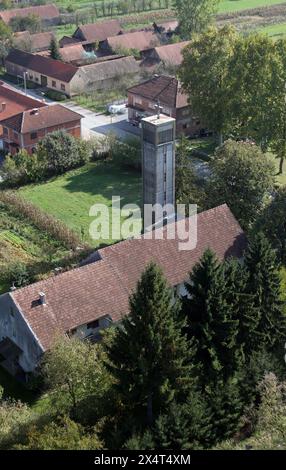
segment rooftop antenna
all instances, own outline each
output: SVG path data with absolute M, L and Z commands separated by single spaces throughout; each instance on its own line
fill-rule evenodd
M 157 119 L 160 119 L 160 114 L 163 109 L 160 105 L 160 101 L 158 100 L 157 99 L 157 103 L 154 108 L 157 110 Z

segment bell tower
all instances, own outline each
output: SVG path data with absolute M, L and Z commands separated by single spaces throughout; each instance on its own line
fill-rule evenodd
M 175 126 L 176 122 L 175 119 L 160 113 L 161 109 L 159 105 L 157 106 L 158 114 L 141 120 L 142 128 L 142 164 L 143 186 L 143 205 L 148 204 L 154 205 L 157 204 L 164 206 L 168 204 L 175 206 Z M 143 220 L 144 232 L 148 227 L 150 230 L 150 224 Z

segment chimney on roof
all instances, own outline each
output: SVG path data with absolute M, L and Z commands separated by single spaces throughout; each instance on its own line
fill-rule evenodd
M 44 292 L 40 292 L 39 295 L 39 301 L 41 305 L 46 305 L 46 296 Z
M 30 115 L 38 115 L 39 111 L 39 109 L 37 108 L 33 108 L 30 113 Z
M 1 104 L 0 112 L 4 112 L 6 108 L 6 104 L 7 103 L 3 102 Z

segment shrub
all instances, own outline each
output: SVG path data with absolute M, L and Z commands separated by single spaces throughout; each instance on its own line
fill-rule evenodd
M 22 263 L 13 263 L 13 264 L 9 266 L 8 273 L 8 279 L 11 285 L 13 285 L 16 287 L 22 287 L 29 284 L 31 281 L 30 274 L 28 270 L 26 265 Z
M 129 138 L 124 141 L 120 141 L 113 135 L 108 135 L 109 152 L 110 158 L 116 163 L 123 167 L 130 168 L 140 172 L 141 166 L 141 147 L 140 140 L 135 138 Z
M 48 134 L 39 144 L 37 150 L 40 161 L 42 161 L 51 174 L 59 174 L 76 167 L 84 164 L 90 159 L 91 155 L 90 149 L 88 143 L 82 140 L 74 138 L 74 137 L 62 130 Z
M 49 91 L 45 92 L 45 96 L 50 99 L 56 101 L 63 101 L 67 100 L 67 96 L 64 94 L 58 91 L 52 90 L 47 90 Z
M 4 161 L 3 165 L 1 169 L 1 174 L 3 178 L 3 184 L 7 186 L 16 186 L 20 184 L 26 184 L 30 182 L 40 181 L 43 177 L 45 173 L 45 168 L 42 162 L 40 162 L 37 154 L 28 154 L 26 150 L 20 150 L 15 156 L 7 155 Z

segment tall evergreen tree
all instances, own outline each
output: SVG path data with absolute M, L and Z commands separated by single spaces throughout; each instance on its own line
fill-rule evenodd
M 238 350 L 241 360 L 246 360 L 252 352 L 255 347 L 252 334 L 256 329 L 259 323 L 260 315 L 259 309 L 255 305 L 255 301 L 253 293 L 249 292 L 247 288 L 249 274 L 245 266 L 236 259 L 231 259 L 224 262 L 224 267 L 226 287 L 226 298 L 228 305 L 231 305 L 234 318 L 238 320 L 239 324 L 238 330 L 238 334 L 236 339 Z
M 259 321 L 257 327 L 252 331 L 252 335 L 255 340 L 255 350 L 265 348 L 269 350 L 277 346 L 281 347 L 284 343 L 286 338 L 285 302 L 281 301 L 281 279 L 279 269 L 279 265 L 277 261 L 275 252 L 272 248 L 270 243 L 262 233 L 258 233 L 250 242 L 248 246 L 248 250 L 245 257 L 245 265 L 249 273 L 248 288 L 248 292 L 254 296 L 255 304 L 259 311 Z
M 109 360 L 107 366 L 116 381 L 116 390 L 122 404 L 122 413 L 129 422 L 129 432 L 139 432 L 148 426 L 152 426 L 159 416 L 167 411 L 173 400 L 177 400 L 178 403 L 184 402 L 189 394 L 193 383 L 192 375 L 191 354 L 186 338 L 182 334 L 182 322 L 179 318 L 179 304 L 173 301 L 173 295 L 160 268 L 154 264 L 150 264 L 143 273 L 136 290 L 130 298 L 130 315 L 125 317 L 112 342 L 107 348 Z
M 201 374 L 201 380 L 202 384 L 207 385 L 210 380 L 215 379 L 219 375 L 225 378 L 232 374 L 236 364 L 236 340 L 238 333 L 238 320 L 234 317 L 231 305 L 227 305 L 226 284 L 223 267 L 216 258 L 215 254 L 208 249 L 203 255 L 200 261 L 194 268 L 190 276 L 190 282 L 185 285 L 190 298 L 184 298 L 184 306 L 183 310 L 187 317 L 187 330 L 189 339 L 195 339 L 197 345 L 195 358 L 197 363 L 202 367 Z
M 50 44 L 50 57 L 56 60 L 61 60 L 61 56 L 59 50 L 59 46 L 57 40 L 54 38 L 52 38 Z

